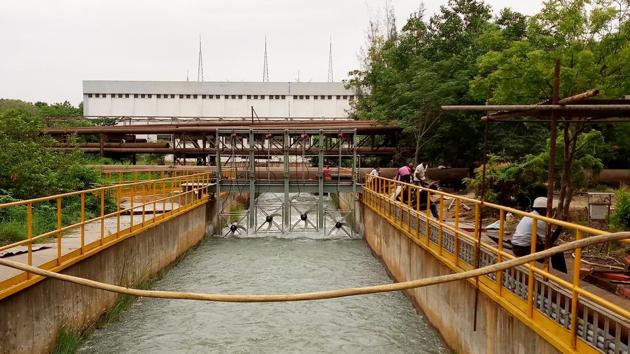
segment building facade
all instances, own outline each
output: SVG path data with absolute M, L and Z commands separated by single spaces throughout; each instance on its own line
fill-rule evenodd
M 83 107 L 85 117 L 123 117 L 135 120 L 149 119 L 154 120 L 183 119 L 250 119 L 254 115 L 261 119 L 348 119 L 351 101 L 356 98 L 354 92 L 345 88 L 344 83 L 314 82 L 207 82 L 185 81 L 83 81 Z

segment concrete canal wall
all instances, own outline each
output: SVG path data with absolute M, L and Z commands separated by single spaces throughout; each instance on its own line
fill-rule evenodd
M 107 292 L 53 279 L 45 279 L 5 299 L 0 302 L 0 353 L 47 353 L 54 349 L 57 333 L 62 327 L 78 332 L 93 324 L 106 310 L 116 302 L 118 294 Z M 144 230 L 96 254 L 65 269 L 62 273 L 104 282 L 126 286 L 135 285 L 171 264 L 188 250 L 202 240 L 206 232 L 207 225 L 215 223 L 216 217 L 215 202 L 209 202 Z
M 555 353 L 559 352 L 553 346 L 487 296 L 480 292 L 478 307 L 477 330 L 473 331 L 473 322 L 475 287 L 468 282 L 460 281 L 405 291 L 409 298 L 426 316 L 442 335 L 446 343 L 457 353 L 524 353 Z M 376 256 L 380 258 L 396 281 L 405 281 L 453 273 L 450 269 L 379 215 L 366 206 L 361 204 L 361 215 L 365 240 Z

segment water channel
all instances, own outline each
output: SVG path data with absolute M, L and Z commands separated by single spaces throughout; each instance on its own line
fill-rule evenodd
M 140 299 L 115 322 L 95 331 L 79 350 L 83 353 L 169 353 L 175 352 L 196 353 L 205 352 L 238 353 L 443 353 L 449 352 L 437 333 L 413 307 L 408 299 L 400 292 L 309 302 L 246 304 L 214 303 L 150 299 Z M 269 233 L 265 237 L 231 238 L 209 237 L 154 285 L 154 289 L 189 291 L 197 292 L 254 294 L 303 292 L 378 284 L 392 282 L 384 268 L 372 254 L 363 240 L 346 238 L 322 239 L 321 232 L 316 235 L 307 233 L 291 233 L 276 237 Z

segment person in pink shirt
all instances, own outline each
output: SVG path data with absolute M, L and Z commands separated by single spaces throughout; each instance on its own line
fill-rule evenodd
M 408 165 L 403 166 L 399 168 L 395 177 L 395 180 L 407 183 L 411 183 L 411 178 L 413 171 L 413 163 L 410 162 Z M 392 200 L 396 200 L 399 196 L 403 189 L 402 185 L 398 185 L 395 190 L 393 195 L 392 196 Z
M 409 163 L 408 165 L 402 166 L 402 167 L 398 169 L 395 179 L 396 180 L 404 182 L 409 183 L 411 182 L 411 178 L 413 171 L 413 163 Z

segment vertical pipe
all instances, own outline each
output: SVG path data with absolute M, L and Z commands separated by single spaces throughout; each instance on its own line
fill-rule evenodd
M 550 153 L 548 166 L 547 193 L 547 204 L 546 215 L 549 219 L 553 217 L 553 197 L 555 174 L 556 155 L 557 135 L 557 113 L 554 111 L 551 112 L 550 133 Z M 552 92 L 551 100 L 553 105 L 557 105 L 559 100 L 560 70 L 560 59 L 555 60 L 553 79 Z M 551 248 L 551 224 L 547 222 L 545 233 L 545 249 Z M 545 267 L 548 271 L 549 265 L 549 259 L 547 256 L 544 260 Z
M 254 132 L 250 128 L 249 133 L 248 145 L 249 151 L 249 212 L 248 216 L 249 228 L 255 228 L 255 201 L 256 181 L 255 158 L 254 143 L 255 139 Z
M 61 237 L 62 239 L 62 197 L 57 197 L 56 203 L 57 211 L 56 209 L 57 223 L 57 265 L 61 265 L 61 259 L 62 253 L 61 249 L 62 243 Z
M 283 219 L 283 225 L 289 225 L 289 216 L 290 202 L 289 193 L 290 184 L 289 177 L 290 179 L 289 163 L 289 148 L 290 140 L 289 134 L 286 128 L 283 133 L 283 144 L 284 166 L 284 196 Z
M 323 230 L 324 226 L 324 217 L 325 219 L 324 210 L 324 179 L 323 175 L 324 159 L 324 154 L 325 144 L 323 131 L 321 128 L 319 131 L 319 138 L 318 143 L 319 147 L 318 162 L 318 200 L 318 228 Z

